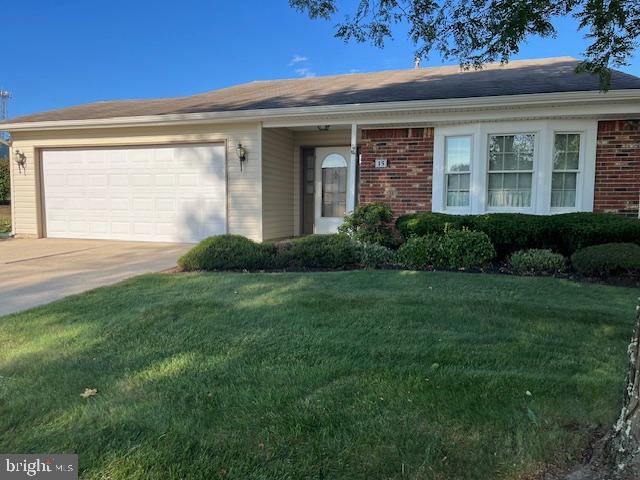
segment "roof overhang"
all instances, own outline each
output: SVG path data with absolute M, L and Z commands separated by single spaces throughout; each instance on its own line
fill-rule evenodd
M 296 126 L 330 123 L 357 123 L 361 125 L 376 125 L 382 123 L 404 123 L 416 121 L 426 122 L 493 119 L 498 120 L 518 117 L 518 112 L 526 110 L 528 115 L 575 117 L 590 117 L 640 115 L 640 89 L 610 91 L 605 93 L 596 91 L 549 93 L 501 96 L 375 103 L 283 108 L 142 116 L 105 118 L 101 119 L 67 120 L 9 123 L 0 123 L 0 130 L 19 131 L 108 128 L 228 123 L 262 122 L 265 127 Z

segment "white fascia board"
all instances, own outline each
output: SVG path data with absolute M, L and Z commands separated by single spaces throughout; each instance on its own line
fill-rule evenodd
M 366 123 L 362 116 L 370 115 L 379 117 L 369 121 L 381 123 L 381 116 L 389 114 L 400 114 L 414 121 L 420 121 L 420 115 L 427 115 L 432 119 L 434 113 L 458 113 L 468 117 L 468 111 L 496 110 L 532 108 L 537 109 L 565 107 L 572 105 L 572 109 L 580 110 L 582 116 L 587 112 L 613 114 L 633 114 L 640 113 L 640 89 L 610 91 L 606 93 L 595 91 L 551 93 L 411 101 L 284 108 L 143 116 L 80 120 L 49 121 L 0 124 L 0 130 L 15 131 L 121 127 L 218 123 L 264 122 L 264 127 L 312 125 L 321 119 L 337 116 L 335 123 L 350 124 L 356 122 L 360 124 Z M 594 111 L 597 104 L 600 108 Z M 394 120 L 394 124 L 402 120 Z

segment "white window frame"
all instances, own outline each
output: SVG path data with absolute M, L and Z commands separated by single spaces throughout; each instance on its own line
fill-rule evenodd
M 485 164 L 486 178 L 484 186 L 485 202 L 487 202 L 488 192 L 488 180 L 490 173 L 500 174 L 511 173 L 531 173 L 531 201 L 529 207 L 492 207 L 485 203 L 485 211 L 489 213 L 534 213 L 535 209 L 536 201 L 537 184 L 536 179 L 536 169 L 539 162 L 539 150 L 540 134 L 539 130 L 533 130 L 529 131 L 525 130 L 519 131 L 514 130 L 502 133 L 503 132 L 488 131 L 485 137 Z M 517 135 L 532 135 L 534 139 L 533 166 L 531 171 L 514 170 L 510 171 L 503 170 L 490 172 L 489 167 L 489 138 L 492 136 L 514 136 Z
M 475 166 L 477 162 L 478 151 L 479 125 L 462 125 L 464 126 L 446 127 L 437 127 L 434 139 L 434 159 L 432 185 L 432 211 L 449 213 L 454 214 L 469 214 L 474 212 L 477 208 L 476 203 L 478 198 L 477 185 L 478 183 L 476 178 L 477 174 Z M 447 192 L 446 183 L 446 137 L 460 137 L 465 136 L 470 137 L 471 141 L 470 193 L 469 205 L 465 207 L 446 207 L 446 196 Z
M 434 163 L 432 185 L 432 211 L 456 214 L 478 214 L 500 212 L 510 212 L 540 214 L 551 214 L 593 210 L 595 175 L 595 166 L 597 131 L 597 120 L 574 119 L 576 120 L 545 120 L 473 123 L 454 126 L 435 127 L 434 138 Z M 531 208 L 510 207 L 504 208 L 487 208 L 488 176 L 488 143 L 489 135 L 509 135 L 526 133 L 535 134 Z M 581 135 L 580 142 L 579 174 L 576 183 L 576 206 L 571 208 L 551 208 L 551 189 L 555 133 L 577 133 Z M 471 167 L 470 198 L 469 207 L 446 207 L 445 137 L 471 136 L 472 148 Z
M 473 135 L 448 135 L 444 137 L 444 188 L 443 206 L 448 213 L 468 213 L 471 202 L 471 177 L 473 168 L 474 148 L 474 142 Z M 469 172 L 447 172 L 446 160 L 447 150 L 447 139 L 452 138 L 469 138 L 470 142 L 470 157 Z M 468 174 L 470 179 L 469 190 L 469 205 L 465 206 L 447 206 L 447 198 L 448 188 L 447 183 L 448 175 L 463 175 Z
M 553 157 L 551 164 L 551 175 L 556 172 L 561 173 L 576 173 L 576 190 L 575 207 L 554 207 L 550 205 L 550 209 L 551 213 L 566 213 L 576 211 L 576 207 L 582 203 L 582 197 L 584 190 L 583 184 L 584 176 L 584 170 L 583 165 L 585 157 L 585 132 L 581 131 L 573 131 L 555 130 L 553 133 L 552 156 L 555 155 L 555 138 L 556 134 L 564 135 L 569 134 L 578 134 L 580 139 L 578 165 L 578 170 L 554 170 Z M 551 183 L 550 192 L 550 196 L 552 193 L 552 185 Z

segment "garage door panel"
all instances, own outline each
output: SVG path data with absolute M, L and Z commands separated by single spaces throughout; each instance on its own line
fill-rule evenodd
M 76 238 L 96 238 L 151 241 L 197 241 L 209 235 L 221 234 L 226 231 L 226 191 L 225 152 L 223 144 L 196 146 L 75 150 L 43 150 L 43 180 L 47 234 L 51 237 Z
M 109 185 L 112 187 L 128 187 L 129 185 L 129 177 L 125 174 L 110 174 L 109 177 Z
M 156 211 L 163 214 L 174 214 L 177 212 L 176 205 L 176 199 L 156 199 Z
M 83 186 L 85 182 L 85 178 L 83 175 L 69 174 L 67 175 L 66 176 L 66 182 L 67 186 L 76 187 Z
M 83 222 L 71 221 L 69 222 L 68 223 L 68 227 L 71 232 L 80 233 L 86 233 L 88 229 L 88 225 Z
M 176 180 L 175 175 L 163 174 L 156 174 L 155 179 L 155 186 L 173 186 L 176 184 Z
M 110 209 L 112 213 L 119 213 L 122 211 L 128 212 L 130 209 L 130 201 L 128 197 L 122 198 L 116 198 L 112 197 L 109 201 L 110 201 L 110 205 L 109 209 Z

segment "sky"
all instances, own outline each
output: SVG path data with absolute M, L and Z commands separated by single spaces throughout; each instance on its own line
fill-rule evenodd
M 101 100 L 168 97 L 189 95 L 249 81 L 387 70 L 413 67 L 414 47 L 401 30 L 383 50 L 364 44 L 346 43 L 334 37 L 334 26 L 343 16 L 338 16 L 333 21 L 311 20 L 289 7 L 287 0 L 108 0 L 3 0 L 0 15 L 0 35 L 4 61 L 0 63 L 0 89 L 10 90 L 9 117 Z M 588 43 L 577 30 L 576 22 L 569 18 L 556 22 L 559 33 L 556 39 L 529 38 L 515 59 L 561 56 L 580 57 Z M 443 62 L 437 56 L 422 62 L 422 67 L 456 63 L 451 60 Z M 640 76 L 640 62 L 632 58 L 631 65 L 621 70 Z

